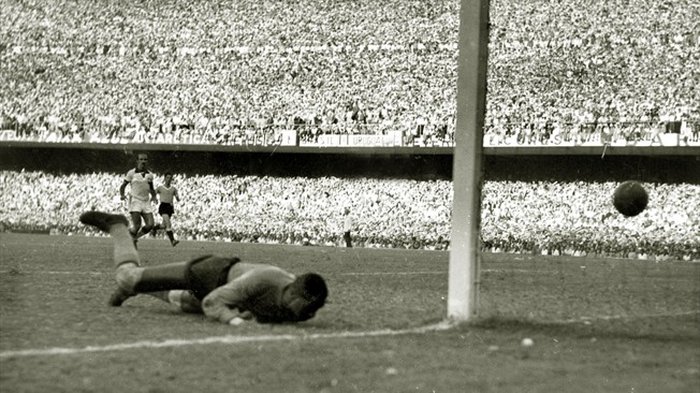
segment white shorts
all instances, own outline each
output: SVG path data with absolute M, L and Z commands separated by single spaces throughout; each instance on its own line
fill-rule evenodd
M 148 201 L 144 201 L 132 198 L 129 203 L 129 213 L 133 213 L 152 214 L 154 210 L 152 204 Z

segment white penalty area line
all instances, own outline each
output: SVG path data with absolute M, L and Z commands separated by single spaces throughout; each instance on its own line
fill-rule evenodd
M 460 324 L 460 322 L 448 319 L 437 323 L 419 327 L 395 330 L 387 329 L 368 331 L 308 334 L 294 335 L 289 334 L 275 335 L 240 336 L 232 335 L 218 336 L 195 339 L 175 339 L 160 341 L 141 341 L 100 346 L 90 346 L 79 348 L 73 348 L 59 347 L 40 349 L 12 350 L 0 352 L 0 359 L 39 356 L 74 355 L 143 349 L 176 348 L 197 345 L 203 345 L 218 344 L 233 345 L 251 343 L 312 340 L 361 338 L 395 336 L 411 334 L 421 334 L 448 330 Z M 597 321 L 626 320 L 635 320 L 651 318 L 664 318 L 695 315 L 700 314 L 700 310 L 682 312 L 650 314 L 633 316 L 621 315 L 584 317 L 553 322 L 560 324 L 590 324 Z
M 291 341 L 360 338 L 404 335 L 411 334 L 421 334 L 438 331 L 444 331 L 456 326 L 455 322 L 446 320 L 433 324 L 419 327 L 396 330 L 387 329 L 368 331 L 290 335 L 292 334 L 272 335 L 244 336 L 228 335 L 186 340 L 182 339 L 176 339 L 160 341 L 141 341 L 101 346 L 90 346 L 79 348 L 63 348 L 59 347 L 42 349 L 13 350 L 0 352 L 0 359 L 35 356 L 70 355 L 142 349 L 149 349 L 182 347 L 196 345 L 202 345 L 219 344 L 232 345 L 249 343 Z

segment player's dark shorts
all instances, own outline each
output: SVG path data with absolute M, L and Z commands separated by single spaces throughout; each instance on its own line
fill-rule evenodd
M 227 283 L 229 269 L 241 259 L 234 257 L 229 258 L 213 255 L 206 255 L 188 262 L 185 275 L 189 288 L 199 300 L 202 300 L 205 296 L 218 287 Z
M 174 215 L 174 206 L 170 203 L 166 203 L 164 202 L 159 205 L 158 212 L 161 216 L 162 215 L 166 214 L 172 216 Z

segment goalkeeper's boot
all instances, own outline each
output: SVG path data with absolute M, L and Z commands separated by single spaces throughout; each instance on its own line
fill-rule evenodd
M 109 233 L 111 226 L 121 224 L 128 227 L 128 220 L 122 215 L 114 214 L 110 214 L 98 211 L 89 211 L 84 213 L 80 217 L 80 222 L 84 224 L 93 226 L 101 230 L 101 231 Z

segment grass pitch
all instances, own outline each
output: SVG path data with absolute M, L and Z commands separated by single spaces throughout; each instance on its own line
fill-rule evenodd
M 110 308 L 105 303 L 114 286 L 110 239 L 104 238 L 0 234 L 0 391 L 5 392 L 222 392 L 659 392 L 697 392 L 700 379 L 700 264 L 500 254 L 484 254 L 481 281 L 481 318 L 475 322 L 445 328 L 448 253 L 432 251 L 356 249 L 230 243 L 184 242 L 172 249 L 166 240 L 145 239 L 139 243 L 144 264 L 153 265 L 214 253 L 240 256 L 244 260 L 273 263 L 294 272 L 314 271 L 326 276 L 330 291 L 329 302 L 314 319 L 297 325 L 262 325 L 250 322 L 236 328 L 209 321 L 198 315 L 181 314 L 167 304 L 146 296 L 130 299 L 121 308 Z M 524 348 L 519 343 L 525 336 L 534 340 L 534 347 Z

